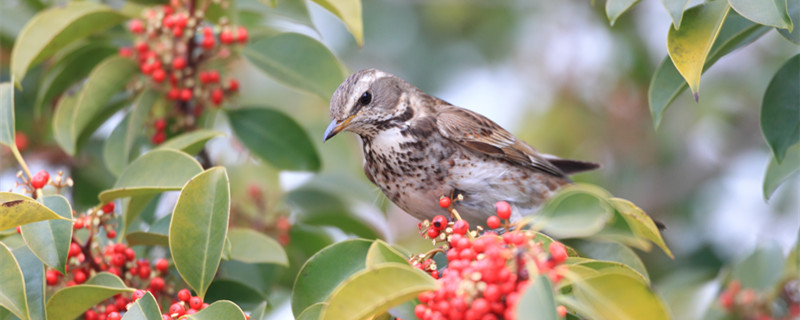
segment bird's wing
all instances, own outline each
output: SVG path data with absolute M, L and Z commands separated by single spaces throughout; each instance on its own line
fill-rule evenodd
M 494 122 L 479 114 L 469 110 L 453 106 L 442 102 L 437 111 L 436 122 L 438 130 L 445 138 L 481 153 L 494 157 L 506 160 L 545 172 L 558 177 L 565 177 L 564 172 L 541 156 L 536 150 L 510 133 Z

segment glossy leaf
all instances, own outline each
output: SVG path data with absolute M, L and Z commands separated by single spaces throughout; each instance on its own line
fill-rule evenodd
M 321 319 L 362 319 L 382 314 L 394 306 L 413 298 L 421 292 L 437 289 L 438 285 L 435 279 L 424 272 L 411 266 L 407 263 L 399 263 L 390 262 L 370 267 L 355 273 L 349 277 L 332 291 L 327 301 L 327 306 L 323 307 Z
M 72 237 L 73 224 L 71 220 L 72 218 L 72 210 L 70 205 L 66 198 L 60 195 L 49 195 L 43 197 L 43 204 L 57 214 L 67 220 L 51 220 L 41 221 L 21 226 L 21 230 L 22 236 L 27 245 L 36 256 L 45 264 L 59 271 L 63 274 L 66 274 L 65 266 L 67 262 L 69 249 Z
M 299 222 L 309 225 L 329 226 L 333 226 L 347 233 L 350 233 L 362 238 L 369 239 L 374 239 L 382 237 L 376 228 L 351 211 L 343 200 L 335 195 L 321 190 L 309 188 L 300 188 L 290 192 L 286 196 L 286 202 L 299 211 L 297 217 Z
M 147 231 L 137 231 L 131 232 L 125 235 L 125 238 L 129 246 L 139 245 L 152 246 L 156 245 L 161 246 L 168 247 L 169 245 L 168 232 L 172 214 L 169 214 L 161 218 L 153 223 Z
M 650 281 L 645 275 L 628 265 L 620 262 L 596 260 L 586 258 L 574 257 L 568 259 L 565 265 L 567 270 L 575 277 L 569 281 L 577 281 L 605 274 L 621 274 L 636 280 L 646 285 L 650 285 Z M 564 285 L 562 282 L 558 285 Z
M 167 191 L 180 190 L 188 180 L 202 171 L 201 165 L 192 157 L 180 151 L 166 149 L 164 150 L 153 150 L 136 159 L 123 171 L 112 189 L 106 190 L 100 193 L 99 198 L 102 203 L 106 203 L 118 198 L 149 195 Z
M 123 235 L 131 225 L 141 214 L 149 209 L 152 213 L 155 209 L 154 207 L 157 203 L 159 195 L 157 194 L 151 194 L 149 195 L 143 195 L 125 198 L 122 199 L 121 203 L 123 219 L 123 226 L 121 229 Z M 168 220 L 165 224 L 164 233 L 168 232 L 168 227 L 169 223 Z
M 27 246 L 22 246 L 11 251 L 18 262 L 24 278 L 27 307 L 30 315 L 30 319 L 45 319 L 45 271 L 44 266 L 40 260 L 33 254 Z
M 740 14 L 750 20 L 762 24 L 771 26 L 782 29 L 792 30 L 793 25 L 787 12 L 787 0 L 729 0 L 730 6 Z
M 23 195 L 7 192 L 0 192 L 0 209 L 2 209 L 0 216 L 0 230 L 3 230 L 39 221 L 57 219 L 64 220 L 68 220 L 37 201 Z
M 768 165 L 763 184 L 763 190 L 765 199 L 769 199 L 775 191 L 781 184 L 800 170 L 800 144 L 796 144 L 787 150 L 784 161 L 779 164 L 773 157 Z
M 279 169 L 309 171 L 317 171 L 320 167 L 320 160 L 314 146 L 305 130 L 291 118 L 285 114 L 276 110 L 254 107 L 228 111 L 228 116 L 233 130 L 239 140 L 255 155 Z
M 24 277 L 17 260 L 14 256 L 11 251 L 4 243 L 0 242 L 0 283 L 4 284 L 0 288 L 0 306 L 5 308 L 18 317 L 22 319 L 30 319 L 28 308 L 25 288 Z
M 316 303 L 310 306 L 301 312 L 296 318 L 296 320 L 317 320 L 321 319 L 322 310 L 328 303 L 319 302 L 321 303 Z
M 136 141 L 142 134 L 142 130 L 145 126 L 145 122 L 152 108 L 161 95 L 157 92 L 153 90 L 144 90 L 137 98 L 130 113 L 126 116 L 125 121 L 121 122 L 111 135 L 104 145 L 104 158 L 106 165 L 112 173 L 118 176 L 123 171 L 130 161 L 131 155 Z
M 323 7 L 341 19 L 344 23 L 348 30 L 354 37 L 358 46 L 363 46 L 363 30 L 362 9 L 360 0 L 312 0 Z
M 533 281 L 525 290 L 520 297 L 516 306 L 516 319 L 523 320 L 556 320 L 560 319 L 556 310 L 556 304 L 552 284 L 548 278 L 544 275 L 540 275 L 531 280 Z
M 144 296 L 140 298 L 131 305 L 122 317 L 122 320 L 163 320 L 158 303 L 157 302 L 151 292 L 147 291 Z
M 241 320 L 246 320 L 245 316 L 242 310 L 234 303 L 226 300 L 222 300 L 213 303 L 195 314 L 186 316 L 184 319 L 199 320 L 217 320 L 221 319 L 234 320 L 240 319 Z
M 639 0 L 607 0 L 605 9 L 607 17 L 611 25 L 613 26 L 616 20 L 625 12 L 634 6 Z
M 14 89 L 10 82 L 0 83 L 0 144 L 4 144 L 15 149 L 15 132 L 14 99 Z
M 773 152 L 776 160 L 780 163 L 784 160 L 787 150 L 792 146 L 800 142 L 800 95 L 797 90 L 800 86 L 800 53 L 787 61 L 775 74 L 769 84 L 763 98 L 761 114 L 761 127 L 764 135 Z
M 572 286 L 575 297 L 586 306 L 592 310 L 592 314 L 586 315 L 593 318 L 627 320 L 646 319 L 655 320 L 670 319 L 662 300 L 650 290 L 647 285 L 631 277 L 616 273 L 606 273 L 577 282 Z
M 382 240 L 375 240 L 370 247 L 367 253 L 366 260 L 366 267 L 373 267 L 379 264 L 390 262 L 403 263 L 408 264 L 408 258 L 397 250 Z
M 34 113 L 37 118 L 41 115 L 41 111 L 47 103 L 51 101 L 61 94 L 78 81 L 86 77 L 95 66 L 108 57 L 116 53 L 117 49 L 106 44 L 94 43 L 91 43 L 81 46 L 63 55 L 63 57 L 58 58 L 54 65 L 47 72 L 37 94 Z
M 181 276 L 199 297 L 203 298 L 218 268 L 227 235 L 230 205 L 230 186 L 227 174 L 223 167 L 215 167 L 199 174 L 190 180 L 183 188 L 175 206 L 170 224 L 169 235 L 169 246 L 175 266 Z
M 365 261 L 371 242 L 360 239 L 352 239 L 336 243 L 321 250 L 308 259 L 300 270 L 294 284 L 291 301 L 293 314 L 298 315 L 304 310 L 313 304 L 326 301 L 328 297 L 339 284 L 350 276 L 365 268 Z
M 800 2 L 791 0 L 787 2 L 788 14 L 792 22 L 800 22 Z M 794 27 L 790 33 L 788 29 L 777 29 L 777 31 L 787 39 L 797 45 L 800 45 L 800 29 Z
M 615 242 L 587 242 L 580 245 L 581 252 L 587 257 L 598 261 L 615 263 L 619 263 L 623 264 L 640 276 L 645 283 L 650 283 L 649 275 L 643 262 L 639 257 L 631 248 Z M 594 266 L 594 264 L 588 264 L 587 266 Z
M 120 293 L 127 292 L 133 292 L 134 289 L 126 287 L 122 280 L 116 276 L 106 272 L 102 272 L 97 274 L 88 280 L 83 284 L 63 288 L 55 293 L 48 301 L 46 307 L 48 320 L 69 320 L 74 319 L 101 301 Z
M 776 285 L 783 275 L 785 259 L 781 248 L 777 243 L 769 242 L 768 244 L 758 248 L 741 262 L 734 266 L 732 273 L 732 278 L 739 280 L 743 288 L 750 288 L 758 291 L 772 288 Z
M 599 188 L 588 185 L 575 184 L 563 189 L 546 204 L 542 214 L 534 219 L 534 226 L 541 226 L 544 232 L 558 238 L 585 237 L 596 233 L 601 230 L 611 217 L 613 211 L 606 202 L 607 192 Z
M 221 300 L 229 300 L 235 303 L 242 308 L 246 310 L 252 308 L 265 301 L 266 296 L 262 293 L 248 285 L 250 283 L 243 283 L 238 281 L 226 279 L 216 279 L 211 283 L 203 302 L 210 303 Z
M 704 65 L 704 71 L 710 67 L 720 58 L 736 49 L 746 45 L 754 41 L 771 29 L 767 27 L 756 24 L 730 10 Z M 664 112 L 673 100 L 687 87 L 687 83 L 681 76 L 669 56 L 664 59 L 655 72 L 651 80 L 648 92 L 648 100 L 655 127 L 659 127 Z
M 253 309 L 250 314 L 250 319 L 255 320 L 262 320 L 268 316 L 269 312 L 269 311 L 267 307 L 267 301 L 264 301 L 254 308 Z
M 288 266 L 288 258 L 282 246 L 276 241 L 270 237 L 251 229 L 237 228 L 233 228 L 229 230 L 228 237 L 231 243 L 231 259 L 241 261 L 247 263 L 270 263 Z
M 126 115 L 123 119 L 112 131 L 103 144 L 103 161 L 106 167 L 114 176 L 118 176 L 125 168 L 128 163 L 125 158 L 123 150 L 124 146 L 125 134 L 130 119 L 130 115 Z
M 295 33 L 281 33 L 281 34 L 250 43 L 242 50 L 242 54 L 254 65 L 277 81 L 294 88 L 312 93 L 327 101 L 345 77 L 342 66 L 333 54 L 322 44 L 316 40 L 307 36 Z
M 184 133 L 174 137 L 166 141 L 157 147 L 156 149 L 173 149 L 180 150 L 189 154 L 195 154 L 202 150 L 206 143 L 206 142 L 215 137 L 220 136 L 224 136 L 224 133 L 213 130 L 200 129 Z
M 621 215 L 636 236 L 646 239 L 651 241 L 664 251 L 669 257 L 674 258 L 673 254 L 664 241 L 658 228 L 651 218 L 643 211 L 630 201 L 619 198 L 610 198 L 609 202 Z
M 676 68 L 687 82 L 697 101 L 699 94 L 700 77 L 708 55 L 719 33 L 724 20 L 730 8 L 726 0 L 715 0 L 696 6 L 685 11 L 681 29 L 677 30 L 670 28 L 668 33 L 667 40 L 668 53 Z
M 688 4 L 689 0 L 662 0 L 662 3 L 666 9 L 672 19 L 673 23 L 673 29 L 680 29 L 681 24 L 684 10 Z
M 13 49 L 11 53 L 11 72 L 15 79 L 17 86 L 21 83 L 28 69 L 32 66 L 51 56 L 56 52 L 74 41 L 117 24 L 125 19 L 123 15 L 116 12 L 106 5 L 93 2 L 70 2 L 65 6 L 55 6 L 40 12 L 29 21 L 18 35 Z

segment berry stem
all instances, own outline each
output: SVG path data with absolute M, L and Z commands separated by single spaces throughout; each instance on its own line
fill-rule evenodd
M 93 234 L 93 229 L 90 229 L 90 233 L 84 245 L 80 245 L 80 243 L 76 237 L 72 236 L 72 241 L 76 243 L 80 246 L 81 250 L 84 255 L 84 261 L 88 261 L 89 265 L 94 271 L 98 272 L 102 271 L 100 266 L 96 262 L 94 258 L 90 248 L 92 240 Z

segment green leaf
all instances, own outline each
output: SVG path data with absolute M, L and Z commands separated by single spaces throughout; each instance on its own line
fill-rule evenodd
M 726 0 L 715 0 L 696 6 L 685 11 L 681 29 L 677 30 L 670 27 L 667 38 L 667 44 L 669 56 L 677 69 L 686 81 L 694 94 L 696 100 L 698 99 L 700 78 L 705 63 L 709 53 L 719 33 L 724 20 L 730 8 Z
M 19 264 L 21 270 L 24 277 L 26 299 L 28 310 L 30 315 L 30 319 L 45 319 L 45 289 L 44 266 L 40 260 L 33 254 L 27 246 L 22 246 L 12 251 Z
M 103 144 L 103 162 L 110 173 L 115 176 L 119 176 L 122 171 L 124 170 L 128 163 L 127 159 L 125 159 L 123 150 L 124 148 L 125 133 L 130 119 L 130 115 L 126 115 L 123 119 L 112 131 Z
M 322 310 L 328 303 L 319 302 L 312 305 L 307 308 L 300 313 L 296 318 L 296 320 L 317 320 L 321 319 Z
M 15 127 L 14 104 L 14 89 L 10 82 L 0 83 L 0 120 L 0 143 L 16 149 L 15 140 Z
M 123 219 L 123 225 L 122 232 L 125 233 L 135 220 L 137 218 L 144 212 L 154 212 L 158 197 L 157 193 L 148 195 L 143 195 L 125 198 L 122 199 L 121 203 Z M 167 219 L 163 233 L 168 232 L 169 219 Z
M 134 289 L 126 287 L 122 280 L 115 275 L 105 272 L 101 272 L 88 280 L 83 284 L 63 288 L 55 293 L 48 301 L 46 307 L 48 320 L 70 320 L 74 319 L 98 303 L 117 294 L 125 292 L 133 292 Z
M 790 20 L 796 22 L 800 21 L 800 2 L 796 1 L 787 1 L 787 9 Z M 786 29 L 777 29 L 778 32 L 788 40 L 795 44 L 800 45 L 800 30 L 794 29 L 790 32 Z
M 408 259 L 396 249 L 392 247 L 384 241 L 379 239 L 373 242 L 368 251 L 365 262 L 367 267 L 373 267 L 379 264 L 389 262 L 405 263 L 408 264 Z
M 129 246 L 143 245 L 146 246 L 160 246 L 169 247 L 169 239 L 168 235 L 159 233 L 148 232 L 142 231 L 135 231 L 129 233 L 125 236 L 126 242 L 128 242 Z
M 341 19 L 350 33 L 353 35 L 359 47 L 363 45 L 363 27 L 361 1 L 359 0 L 312 0 L 323 7 Z
M 0 208 L 2 208 L 2 214 L 0 214 L 0 230 L 3 230 L 39 221 L 56 219 L 65 220 L 70 220 L 61 216 L 37 201 L 22 195 L 8 192 L 0 192 Z
M 375 227 L 366 222 L 364 218 L 358 216 L 350 210 L 340 197 L 321 190 L 309 188 L 300 188 L 287 193 L 285 201 L 294 208 L 297 208 L 300 213 L 297 217 L 299 222 L 308 225 L 333 226 L 338 228 L 347 233 L 351 233 L 361 238 L 370 239 L 380 238 L 381 236 Z
M 255 320 L 262 320 L 267 316 L 269 311 L 267 308 L 267 301 L 264 301 L 254 308 L 252 310 L 250 314 L 250 319 Z
M 729 11 L 728 15 L 710 52 L 704 66 L 704 71 L 711 67 L 718 59 L 736 49 L 746 45 L 754 41 L 771 29 L 765 26 L 756 24 L 744 18 L 733 11 Z M 659 127 L 664 112 L 670 104 L 688 85 L 675 67 L 670 58 L 666 57 L 659 66 L 651 80 L 648 92 L 648 100 L 655 127 Z
M 203 298 L 218 268 L 227 234 L 230 205 L 230 186 L 227 174 L 223 167 L 214 167 L 193 177 L 183 188 L 175 206 L 170 224 L 169 235 L 169 244 L 175 266 L 181 276 L 199 297 Z
M 780 165 L 774 157 L 771 160 L 766 172 L 763 184 L 764 197 L 768 200 L 779 186 L 790 177 L 800 170 L 800 144 L 796 144 L 787 150 L 784 161 Z
M 180 151 L 166 149 L 164 150 L 154 150 L 147 153 L 132 162 L 122 173 L 112 189 L 103 191 L 99 195 L 100 202 L 106 203 L 118 198 L 158 194 L 165 191 L 180 190 L 188 180 L 202 171 L 201 165 L 192 157 Z
M 787 0 L 729 0 L 730 6 L 741 15 L 750 20 L 758 23 L 792 31 L 793 25 L 791 20 L 787 12 Z
M 365 261 L 371 242 L 360 239 L 352 239 L 336 243 L 321 250 L 308 259 L 300 270 L 294 284 L 291 301 L 293 314 L 297 315 L 313 304 L 324 301 L 341 282 L 365 267 Z
M 29 68 L 47 58 L 74 41 L 117 24 L 125 19 L 123 15 L 114 11 L 108 6 L 92 2 L 70 2 L 65 6 L 54 6 L 49 9 L 40 12 L 29 21 L 18 35 L 13 49 L 11 53 L 11 74 L 15 77 L 16 85 L 20 84 Z
M 28 308 L 25 288 L 24 277 L 17 260 L 14 256 L 11 251 L 4 243 L 0 242 L 0 283 L 4 284 L 0 288 L 0 306 L 5 308 L 21 319 L 29 319 L 30 317 Z
M 764 135 L 774 154 L 776 160 L 780 163 L 784 160 L 787 150 L 792 146 L 800 142 L 800 95 L 797 90 L 800 86 L 800 53 L 787 61 L 776 73 L 770 82 L 764 95 L 761 113 L 761 127 Z
M 580 302 L 592 310 L 592 314 L 582 315 L 590 318 L 628 320 L 646 319 L 653 320 L 670 319 L 662 300 L 650 290 L 647 285 L 629 276 L 617 273 L 606 273 L 577 282 L 573 286 L 574 295 Z
M 88 43 L 77 48 L 65 54 L 55 62 L 55 65 L 48 70 L 43 80 L 37 95 L 34 112 L 36 118 L 40 117 L 45 104 L 51 101 L 61 94 L 76 82 L 86 77 L 97 64 L 117 52 L 117 49 L 106 44 L 98 43 Z
M 288 86 L 314 94 L 327 101 L 345 78 L 342 66 L 333 54 L 322 44 L 316 40 L 307 36 L 295 33 L 283 33 L 278 35 L 266 38 L 250 43 L 242 50 L 242 54 L 252 63 L 274 79 Z
M 751 288 L 757 290 L 763 290 L 774 287 L 778 282 L 783 274 L 784 263 L 785 261 L 781 247 L 776 242 L 769 242 L 768 244 L 758 248 L 742 261 L 734 266 L 732 273 L 732 278 L 739 280 L 743 288 Z
M 219 131 L 202 129 L 184 133 L 170 139 L 160 145 L 155 149 L 174 149 L 183 151 L 189 154 L 195 154 L 202 150 L 208 140 L 218 136 L 224 136 L 225 134 Z
M 247 263 L 270 263 L 288 266 L 288 258 L 282 246 L 275 240 L 263 234 L 251 229 L 237 228 L 233 228 L 229 230 L 228 237 L 231 243 L 232 248 L 231 253 L 231 259 L 241 261 Z
M 516 311 L 517 319 L 522 320 L 557 320 L 561 318 L 557 315 L 554 293 L 550 280 L 545 275 L 539 275 L 533 279 L 533 283 L 529 285 L 519 299 L 516 305 Z
M 36 256 L 45 264 L 57 270 L 63 274 L 66 274 L 65 266 L 67 262 L 69 249 L 72 237 L 73 224 L 71 220 L 72 218 L 72 210 L 70 205 L 66 198 L 60 195 L 49 195 L 43 197 L 43 204 L 66 220 L 46 220 L 20 226 L 22 235 L 27 245 Z
M 245 316 L 242 310 L 237 305 L 230 301 L 222 300 L 213 303 L 195 314 L 186 316 L 184 319 L 201 320 L 217 320 L 221 319 L 234 320 L 238 319 L 245 320 Z
M 608 19 L 611 25 L 613 26 L 616 20 L 625 12 L 634 6 L 639 0 L 607 0 L 605 9 Z
M 688 4 L 689 0 L 662 0 L 662 4 L 666 9 L 673 21 L 674 30 L 680 29 L 682 19 L 684 10 Z
M 579 281 L 583 279 L 590 278 L 604 274 L 621 274 L 634 279 L 646 285 L 650 285 L 650 281 L 645 275 L 628 265 L 620 262 L 612 261 L 606 261 L 575 257 L 570 257 L 566 263 L 567 269 L 574 275 L 565 283 L 559 283 L 559 287 L 565 285 L 571 282 Z
M 148 291 L 144 296 L 140 298 L 129 307 L 126 313 L 125 312 L 121 320 L 163 320 L 162 317 L 159 306 L 152 293 Z
M 597 260 L 619 263 L 623 264 L 636 272 L 646 283 L 650 283 L 649 275 L 644 264 L 636 253 L 631 248 L 615 242 L 587 242 L 580 245 L 581 252 L 585 254 L 586 257 Z
M 607 203 L 608 193 L 600 188 L 589 185 L 575 184 L 563 189 L 548 202 L 543 209 L 542 214 L 534 218 L 534 226 L 540 226 L 546 234 L 559 238 L 586 237 L 596 233 L 601 230 L 614 213 Z
M 60 101 L 53 119 L 54 131 L 57 141 L 64 151 L 71 155 L 76 154 L 78 141 L 84 131 L 90 128 L 91 123 L 97 116 L 108 113 L 106 109 L 112 108 L 108 104 L 112 97 L 125 87 L 126 83 L 139 71 L 135 61 L 115 55 L 104 60 L 94 68 L 88 77 L 86 83 L 78 94 L 71 98 L 69 102 Z
M 229 300 L 235 303 L 243 309 L 250 309 L 265 301 L 266 297 L 264 294 L 244 283 L 238 281 L 226 279 L 216 279 L 211 283 L 203 302 L 210 303 L 221 300 Z
M 132 151 L 135 143 L 142 133 L 142 129 L 145 125 L 146 120 L 156 102 L 161 96 L 159 92 L 152 90 L 146 90 L 141 93 L 133 104 L 133 108 L 123 121 L 114 130 L 109 138 L 104 145 L 104 159 L 109 171 L 118 176 L 123 171 L 130 161 Z
M 672 258 L 674 257 L 670 249 L 668 248 L 663 239 L 658 228 L 650 217 L 646 213 L 631 202 L 627 200 L 619 198 L 612 198 L 608 201 L 624 219 L 633 232 L 638 237 L 643 238 L 651 241 L 662 249 L 666 254 Z
M 291 118 L 285 114 L 276 110 L 254 107 L 228 111 L 231 127 L 239 140 L 254 154 L 279 169 L 309 171 L 318 171 L 320 167 L 320 160 L 314 146 L 305 130 Z
M 411 266 L 407 263 L 399 263 L 390 262 L 379 264 L 355 273 L 342 282 L 337 288 L 332 291 L 323 308 L 320 319 L 363 319 L 382 314 L 391 308 L 415 297 L 422 292 L 437 289 L 438 285 L 435 279 L 424 272 Z

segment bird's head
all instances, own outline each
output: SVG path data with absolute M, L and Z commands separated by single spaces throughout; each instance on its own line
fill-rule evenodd
M 417 91 L 414 87 L 398 77 L 376 69 L 365 69 L 357 72 L 348 77 L 338 88 L 331 97 L 330 113 L 332 120 L 324 134 L 324 142 L 342 131 L 349 131 L 362 135 L 378 132 L 380 124 L 390 120 L 407 111 L 409 105 L 402 103 L 405 92 Z

